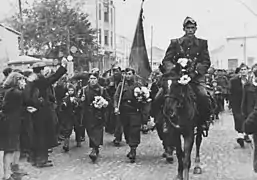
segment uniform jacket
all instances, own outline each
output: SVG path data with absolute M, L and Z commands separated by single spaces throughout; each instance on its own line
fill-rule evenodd
M 141 87 L 141 86 L 138 82 L 134 81 L 129 81 L 131 82 L 125 81 L 124 86 L 122 93 L 121 99 L 121 103 L 120 105 L 127 108 L 132 109 L 130 110 L 135 110 L 139 108 L 139 105 L 134 95 L 134 89 L 137 87 Z M 114 106 L 115 108 L 118 107 L 118 104 L 121 91 L 122 85 L 122 81 L 118 86 L 114 96 Z
M 175 64 L 179 58 L 188 58 L 192 60 L 194 65 L 193 69 L 198 72 L 198 75 L 195 74 L 195 80 L 199 80 L 204 81 L 204 76 L 207 72 L 207 71 L 211 64 L 210 59 L 207 40 L 201 39 L 195 37 L 193 41 L 193 43 L 188 43 L 186 40 L 185 36 L 182 37 L 178 39 L 172 39 L 164 57 L 163 62 L 164 65 L 168 62 Z

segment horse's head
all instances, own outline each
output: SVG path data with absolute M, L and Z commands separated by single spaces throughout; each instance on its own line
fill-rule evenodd
M 172 118 L 173 117 L 177 116 L 179 108 L 183 107 L 182 106 L 182 100 L 181 95 L 182 91 L 182 87 L 178 82 L 179 78 L 170 76 L 168 77 L 164 77 L 163 81 L 164 99 L 164 109 L 165 114 Z
M 190 85 L 189 84 L 185 85 L 179 83 L 183 69 L 179 67 L 176 67 L 169 72 L 169 73 L 164 75 L 163 78 L 163 84 L 162 84 L 164 92 L 164 102 L 163 113 L 165 117 L 170 119 L 171 120 L 180 121 L 180 118 L 183 117 L 183 119 L 189 119 L 193 117 L 195 112 L 194 105 L 193 92 Z

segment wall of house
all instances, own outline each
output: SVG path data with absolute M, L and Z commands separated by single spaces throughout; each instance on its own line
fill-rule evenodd
M 240 66 L 241 63 L 244 63 L 250 67 L 254 64 L 257 63 L 257 53 L 256 49 L 257 45 L 257 37 L 252 36 L 254 37 L 241 37 L 229 38 L 227 39 L 225 45 L 224 43 L 224 48 L 218 49 L 220 50 L 215 50 L 210 53 L 211 55 L 212 64 L 213 64 L 215 68 L 227 69 L 231 69 L 235 70 L 236 67 Z

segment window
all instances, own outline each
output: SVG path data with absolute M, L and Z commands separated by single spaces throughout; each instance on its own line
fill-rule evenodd
M 100 46 L 102 44 L 102 40 L 101 42 L 102 38 L 101 39 L 102 36 L 101 29 L 99 29 L 99 34 L 98 41 Z
M 106 30 L 104 32 L 104 41 L 105 45 L 109 45 L 109 32 L 110 31 Z
M 111 47 L 113 47 L 113 32 L 111 32 L 111 40 L 110 38 L 111 43 Z
M 99 4 L 99 20 L 101 20 L 101 4 Z
M 107 5 L 104 5 L 104 22 L 109 22 L 109 9 Z

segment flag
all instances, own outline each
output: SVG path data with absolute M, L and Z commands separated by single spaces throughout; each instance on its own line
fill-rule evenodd
M 136 73 L 140 76 L 145 79 L 149 79 L 148 78 L 151 72 L 151 66 L 150 66 L 146 48 L 144 35 L 143 22 L 143 8 L 141 7 L 140 15 L 139 16 L 135 33 L 133 41 L 129 58 L 129 64 L 131 68 L 135 69 Z

